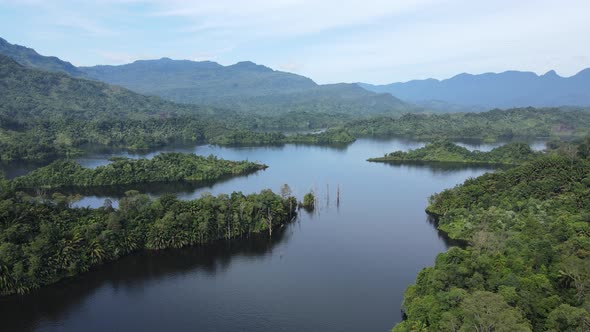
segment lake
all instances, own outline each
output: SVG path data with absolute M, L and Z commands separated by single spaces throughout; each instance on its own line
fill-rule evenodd
M 213 154 L 225 159 L 258 161 L 270 165 L 268 169 L 248 176 L 229 178 L 213 184 L 143 186 L 140 190 L 156 196 L 164 192 L 174 192 L 182 199 L 198 198 L 204 191 L 215 194 L 236 192 L 253 193 L 269 187 L 277 192 L 282 184 L 288 183 L 298 199 L 313 188 L 320 203 L 314 214 L 301 211 L 297 220 L 275 233 L 271 239 L 264 237 L 215 243 L 207 246 L 154 252 L 141 252 L 23 296 L 0 297 L 0 313 L 3 330 L 60 331 L 336 331 L 388 331 L 400 320 L 403 292 L 422 268 L 432 265 L 437 254 L 444 251 L 451 245 L 437 230 L 424 211 L 430 195 L 492 170 L 488 167 L 460 166 L 437 164 L 425 166 L 370 163 L 364 160 L 393 151 L 413 149 L 422 146 L 421 142 L 400 139 L 378 140 L 361 139 L 348 146 L 338 148 L 290 145 L 275 147 L 223 148 L 210 146 L 176 147 L 160 150 L 190 152 L 205 155 Z M 111 188 L 107 191 L 91 193 L 75 204 L 79 206 L 101 206 L 106 198 L 117 200 L 127 188 Z M 78 161 L 89 167 L 106 164 L 110 156 L 151 157 L 160 151 L 135 156 L 124 152 L 90 154 Z M 22 174 L 26 169 L 15 166 L 11 172 Z M 338 187 L 340 191 L 340 203 L 336 201 Z

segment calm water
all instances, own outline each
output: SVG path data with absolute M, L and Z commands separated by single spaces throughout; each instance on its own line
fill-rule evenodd
M 400 306 L 405 288 L 414 281 L 420 269 L 433 264 L 435 256 L 450 246 L 424 214 L 428 196 L 490 170 L 485 168 L 442 166 L 411 166 L 368 163 L 365 159 L 396 150 L 407 150 L 422 146 L 419 142 L 392 139 L 384 141 L 360 140 L 345 148 L 298 146 L 242 148 L 219 148 L 206 146 L 172 149 L 206 155 L 213 154 L 226 159 L 259 161 L 271 166 L 266 170 L 244 177 L 231 178 L 215 184 L 153 186 L 140 189 L 154 195 L 175 191 L 183 199 L 199 197 L 202 192 L 228 193 L 232 191 L 255 192 L 268 187 L 276 191 L 287 182 L 299 199 L 312 188 L 320 198 L 320 208 L 313 214 L 302 212 L 297 221 L 284 228 L 270 239 L 264 238 L 223 242 L 204 247 L 139 253 L 101 267 L 96 270 L 45 288 L 26 296 L 0 299 L 1 329 L 45 331 L 322 331 L 386 331 L 401 319 Z M 76 203 L 81 206 L 99 206 L 107 196 L 116 200 L 128 188 L 116 188 L 93 194 Z M 80 160 L 84 165 L 94 167 L 108 162 L 106 154 L 95 154 Z M 337 186 L 341 191 L 340 206 L 335 202 Z

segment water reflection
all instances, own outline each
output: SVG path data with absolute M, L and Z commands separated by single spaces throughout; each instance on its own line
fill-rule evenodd
M 250 238 L 216 242 L 205 246 L 155 251 L 143 251 L 101 266 L 89 272 L 40 289 L 24 296 L 0 297 L 0 312 L 3 317 L 11 317 L 11 319 L 2 319 L 2 331 L 25 331 L 34 330 L 40 322 L 65 320 L 68 312 L 77 307 L 101 290 L 132 293 L 139 292 L 153 280 L 165 277 L 172 278 L 189 274 L 202 274 L 211 277 L 224 273 L 233 260 L 250 260 L 269 255 L 281 255 L 272 251 L 281 242 L 288 241 L 292 234 L 289 227 L 296 227 L 296 222 L 273 232 L 272 238 L 261 235 Z M 62 296 L 66 291 L 69 296 Z
M 436 175 L 452 174 L 458 171 L 480 171 L 501 170 L 511 169 L 514 166 L 506 165 L 495 165 L 472 163 L 450 162 L 436 162 L 414 161 L 386 161 L 381 163 L 396 168 L 411 170 L 412 169 L 427 169 Z
M 212 146 L 183 147 L 184 151 L 206 155 L 213 154 L 223 159 L 259 161 L 271 167 L 262 172 L 195 187 L 170 185 L 140 188 L 154 197 L 164 192 L 175 192 L 180 199 L 193 199 L 205 192 L 215 195 L 239 190 L 246 194 L 270 188 L 276 191 L 285 183 L 290 185 L 294 195 L 300 199 L 312 188 L 319 202 L 315 213 L 300 212 L 300 222 L 287 226 L 281 239 L 273 235 L 272 246 L 268 248 L 266 242 L 250 244 L 244 249 L 234 240 L 228 249 L 223 245 L 134 255 L 22 298 L 16 297 L 1 300 L 0 308 L 4 326 L 40 331 L 181 330 L 217 331 L 221 330 L 292 331 L 332 331 L 389 330 L 398 320 L 404 289 L 415 280 L 420 269 L 433 264 L 435 256 L 451 245 L 429 222 L 424 211 L 429 195 L 494 169 L 481 167 L 438 165 L 393 165 L 367 162 L 366 159 L 396 150 L 414 149 L 424 143 L 394 139 L 380 141 L 361 139 L 343 149 L 313 146 L 286 145 L 282 147 L 242 147 L 224 148 Z M 100 206 L 107 197 L 119 198 L 129 187 L 94 192 L 77 203 L 82 206 Z M 107 156 L 96 155 L 88 163 L 108 162 Z M 340 204 L 336 204 L 338 187 L 341 193 Z

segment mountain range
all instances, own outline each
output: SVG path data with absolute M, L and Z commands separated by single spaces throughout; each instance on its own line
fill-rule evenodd
M 198 62 L 186 60 L 174 60 L 167 58 L 155 60 L 141 60 L 125 65 L 111 66 L 78 67 L 55 57 L 48 57 L 40 55 L 32 49 L 17 45 L 13 45 L 2 39 L 0 43 L 0 53 L 9 56 L 22 65 L 44 70 L 64 72 L 71 76 L 96 80 L 120 86 L 142 94 L 158 96 L 171 101 L 181 103 L 205 105 L 265 115 L 274 115 L 297 111 L 308 111 L 320 113 L 358 115 L 381 114 L 398 114 L 422 110 L 385 93 L 375 93 L 362 88 L 355 84 L 343 84 L 319 85 L 307 77 L 276 70 L 249 62 L 240 62 L 230 66 L 225 66 L 209 61 Z
M 576 106 L 590 106 L 590 67 L 571 77 L 561 77 L 554 70 L 539 76 L 532 72 L 511 71 L 475 75 L 463 73 L 444 80 L 428 79 L 382 85 L 373 85 L 364 83 L 348 84 L 344 83 L 321 85 L 306 77 L 291 73 L 279 71 L 247 61 L 226 66 L 210 61 L 173 60 L 168 58 L 152 60 L 139 60 L 129 64 L 113 66 L 103 65 L 88 67 L 77 67 L 58 58 L 40 55 L 34 49 L 12 44 L 0 37 L 0 53 L 10 57 L 24 66 L 47 71 L 63 72 L 73 77 L 99 81 L 123 87 L 138 93 L 156 96 L 179 103 L 204 105 L 261 115 L 271 115 L 306 112 L 328 114 L 345 114 L 349 116 L 364 116 L 373 114 L 394 115 L 411 112 L 434 111 L 438 112 L 481 111 L 494 108 Z
M 208 61 L 200 62 L 163 58 L 156 60 L 140 60 L 126 65 L 83 67 L 79 68 L 89 77 L 109 83 L 123 86 L 137 92 L 157 96 L 180 103 L 201 104 L 260 114 L 278 114 L 293 111 L 313 111 L 329 113 L 366 114 L 401 113 L 415 110 L 415 108 L 388 94 L 371 92 L 354 84 L 341 84 L 319 85 L 309 78 L 295 74 L 279 71 L 247 61 L 228 66 L 223 66 L 217 63 Z
M 532 106 L 537 107 L 572 106 L 590 106 L 590 67 L 571 77 L 561 77 L 553 70 L 542 75 L 538 75 L 532 72 L 508 71 L 501 73 L 487 73 L 478 75 L 462 74 L 443 80 L 430 79 L 422 80 L 415 80 L 403 83 L 395 83 L 384 85 L 358 84 L 364 88 L 379 93 L 389 93 L 407 102 L 417 104 L 430 109 L 461 110 L 483 110 L 493 108 L 507 108 Z

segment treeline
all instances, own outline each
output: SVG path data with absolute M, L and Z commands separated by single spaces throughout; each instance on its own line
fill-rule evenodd
M 367 136 L 371 137 L 388 136 L 399 136 L 423 139 L 456 138 L 476 138 L 492 141 L 517 137 L 549 137 L 572 136 L 584 136 L 590 132 L 590 112 L 581 110 L 573 110 L 562 108 L 518 108 L 506 110 L 494 110 L 478 113 L 422 114 L 407 114 L 398 118 L 392 117 L 379 117 L 354 121 L 344 127 L 355 137 Z
M 174 182 L 183 181 L 188 182 L 214 180 L 226 176 L 246 174 L 267 168 L 266 165 L 245 161 L 230 161 L 218 158 L 212 155 L 205 157 L 192 154 L 174 153 L 162 153 L 150 159 L 138 159 L 116 158 L 110 164 L 92 169 L 83 167 L 75 161 L 68 160 L 56 161 L 47 166 L 36 169 L 28 174 L 14 179 L 11 183 L 13 187 L 18 189 L 35 188 L 85 187 L 136 184 L 158 182 Z
M 466 248 L 454 247 L 437 257 L 435 265 L 420 272 L 414 285 L 407 288 L 403 305 L 407 319 L 395 327 L 394 331 L 590 331 L 590 162 L 584 149 L 567 156 L 546 156 L 506 171 L 491 173 L 469 180 L 457 187 L 432 196 L 427 211 L 436 217 L 439 228 L 452 238 L 466 241 Z
M 275 145 L 293 143 L 294 144 L 348 144 L 357 140 L 344 129 L 330 129 L 318 133 L 302 134 L 286 135 L 282 133 L 272 132 L 237 131 L 211 139 L 209 143 L 221 145 L 266 145 L 273 144 Z
M 0 284 L 0 295 L 23 294 L 40 287 L 89 270 L 96 266 L 119 258 L 132 252 L 145 249 L 152 250 L 198 245 L 221 239 L 245 237 L 258 233 L 272 234 L 272 230 L 287 223 L 295 216 L 297 203 L 294 197 L 278 195 L 267 189 L 257 194 L 245 195 L 240 192 L 215 196 L 206 194 L 196 200 L 182 201 L 169 194 L 154 200 L 135 191 L 127 192 L 125 197 L 120 200 L 118 209 L 113 209 L 107 200 L 105 206 L 97 209 L 68 207 L 67 200 L 57 202 L 28 196 L 22 193 L 10 192 L 8 181 L 0 181 Z
M 137 150 L 155 148 L 177 142 L 189 143 L 244 144 L 266 143 L 266 139 L 276 144 L 289 143 L 285 136 L 280 134 L 266 138 L 253 131 L 267 128 L 280 129 L 300 129 L 321 128 L 335 123 L 329 115 L 319 114 L 306 120 L 308 114 L 301 112 L 289 113 L 288 118 L 262 117 L 258 118 L 230 111 L 197 106 L 176 104 L 156 97 L 143 96 L 122 88 L 98 82 L 74 78 L 62 73 L 54 73 L 26 68 L 0 54 L 0 160 L 33 160 L 75 156 L 83 153 L 81 148 L 88 143 Z M 318 141 L 326 141 L 325 137 L 315 138 L 311 135 L 300 139 L 306 143 L 313 144 Z
M 488 152 L 484 152 L 476 150 L 472 151 L 466 148 L 445 140 L 439 140 L 428 144 L 424 147 L 406 152 L 402 151 L 397 151 L 387 154 L 383 157 L 373 158 L 368 159 L 368 161 L 377 162 L 438 162 L 461 163 L 484 164 L 497 164 L 514 165 L 526 162 L 542 156 L 542 153 L 533 151 L 527 143 L 509 143 L 499 147 L 495 148 Z

